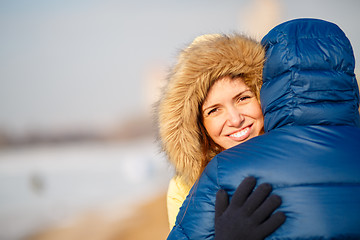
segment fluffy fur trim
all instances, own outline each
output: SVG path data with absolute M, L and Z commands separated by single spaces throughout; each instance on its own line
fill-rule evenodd
M 162 97 L 159 102 L 157 116 L 159 135 L 163 149 L 166 153 L 170 161 L 174 166 L 177 174 L 186 183 L 191 185 L 195 182 L 202 172 L 204 168 L 213 156 L 218 153 L 214 149 L 208 150 L 211 152 L 204 153 L 204 137 L 200 128 L 201 114 L 200 110 L 210 88 L 214 84 L 216 80 L 226 76 L 236 77 L 240 75 L 247 85 L 258 95 L 262 81 L 262 71 L 264 59 L 264 49 L 259 43 L 247 37 L 240 35 L 234 34 L 232 35 L 206 35 L 196 39 L 192 44 L 180 53 L 176 64 L 169 75 L 168 82 Z

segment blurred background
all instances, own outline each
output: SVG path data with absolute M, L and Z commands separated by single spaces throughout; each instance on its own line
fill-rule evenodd
M 259 40 L 274 26 L 284 21 L 301 17 L 314 17 L 334 22 L 342 28 L 352 42 L 356 58 L 360 58 L 360 2 L 356 0 L 227 0 L 223 1 L 207 0 L 185 1 L 165 0 L 135 0 L 131 1 L 111 0 L 0 0 L 0 240 L 12 240 L 25 239 L 32 240 L 65 239 L 109 240 L 122 239 L 165 239 L 168 233 L 165 200 L 167 185 L 173 171 L 156 143 L 152 126 L 152 105 L 156 101 L 168 70 L 180 50 L 200 34 L 237 32 L 249 34 Z M 357 75 L 360 67 L 358 60 L 356 67 Z

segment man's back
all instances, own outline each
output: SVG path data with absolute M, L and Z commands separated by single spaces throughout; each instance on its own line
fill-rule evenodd
M 291 126 L 281 128 L 259 137 L 249 140 L 247 144 L 239 145 L 218 155 L 213 159 L 192 191 L 185 202 L 177 219 L 177 226 L 174 232 L 180 232 L 192 239 L 212 239 L 214 235 L 214 205 L 216 193 L 219 189 L 225 189 L 231 197 L 239 184 L 246 176 L 255 176 L 258 180 L 258 184 L 265 182 L 271 182 L 275 193 L 282 198 L 283 203 L 279 210 L 285 212 L 287 216 L 286 222 L 274 233 L 266 239 L 360 239 L 360 128 L 345 126 Z
M 321 237 L 328 239 L 345 234 L 353 234 L 360 237 L 360 128 L 337 126 L 310 126 L 306 127 L 292 126 L 275 130 L 268 134 L 255 139 L 250 144 L 236 147 L 219 155 L 216 160 L 218 172 L 217 177 L 219 187 L 233 192 L 244 177 L 251 176 L 258 178 L 259 183 L 266 182 L 271 182 L 275 193 L 282 197 L 283 203 L 279 210 L 285 212 L 287 216 L 285 224 L 273 234 L 271 238 L 287 239 L 284 237 L 307 239 L 307 237 Z M 267 147 L 267 151 L 259 151 L 258 145 Z M 241 156 L 237 155 L 240 150 Z

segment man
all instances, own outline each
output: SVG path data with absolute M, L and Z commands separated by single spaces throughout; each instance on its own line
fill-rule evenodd
M 279 25 L 273 29 L 263 38 L 262 43 L 266 49 L 266 61 L 264 67 L 263 86 L 260 94 L 263 114 L 265 134 L 220 153 L 211 161 L 183 204 L 174 227 L 167 239 L 223 239 L 228 232 L 232 238 L 237 233 L 233 218 L 237 214 L 231 214 L 220 205 L 217 209 L 216 220 L 214 220 L 216 192 L 222 188 L 232 196 L 239 183 L 246 177 L 253 176 L 261 183 L 268 182 L 272 184 L 274 193 L 280 196 L 283 203 L 279 210 L 286 213 L 287 218 L 284 224 L 266 239 L 360 239 L 360 138 L 359 91 L 354 72 L 354 58 L 351 44 L 340 28 L 332 23 L 316 19 L 296 19 Z M 242 208 L 241 200 L 239 204 L 239 215 L 250 209 Z M 237 225 L 246 230 L 242 221 Z M 219 199 L 223 199 L 221 191 Z

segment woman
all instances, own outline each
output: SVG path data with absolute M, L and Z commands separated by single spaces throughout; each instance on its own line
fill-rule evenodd
M 174 166 L 176 173 L 169 185 L 167 200 L 170 228 L 174 225 L 176 216 L 191 187 L 199 177 L 206 166 L 214 156 L 224 150 L 246 141 L 260 134 L 263 128 L 263 119 L 259 102 L 259 93 L 262 82 L 262 71 L 264 59 L 264 49 L 259 43 L 245 36 L 235 34 L 230 36 L 222 35 L 206 35 L 196 38 L 192 44 L 181 52 L 177 62 L 170 75 L 168 84 L 158 106 L 158 113 L 159 135 L 163 149 Z

